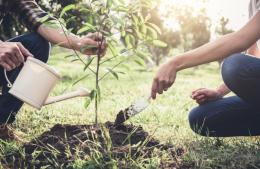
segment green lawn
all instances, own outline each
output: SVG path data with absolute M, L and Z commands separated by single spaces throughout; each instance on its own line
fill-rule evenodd
M 183 163 L 192 163 L 198 168 L 260 168 L 260 141 L 259 137 L 245 138 L 234 138 L 218 139 L 201 137 L 193 133 L 189 127 L 188 120 L 188 113 L 196 104 L 190 98 L 190 93 L 195 89 L 202 87 L 208 87 L 213 88 L 221 83 L 221 78 L 219 72 L 219 67 L 217 63 L 212 63 L 207 65 L 192 69 L 186 70 L 178 74 L 177 80 L 173 87 L 165 94 L 159 97 L 143 112 L 130 120 L 129 123 L 143 126 L 145 130 L 163 142 L 170 142 L 177 146 L 182 146 L 186 150 L 183 159 Z M 84 109 L 84 99 L 79 98 L 44 107 L 41 111 L 37 111 L 25 105 L 20 112 L 16 124 L 16 130 L 25 133 L 25 138 L 29 140 L 39 135 L 50 128 L 57 123 L 68 124 L 90 124 L 94 122 L 94 106 L 92 102 L 88 109 Z M 137 71 L 138 65 L 129 63 L 132 68 L 125 74 L 120 75 L 120 79 L 116 80 L 113 76 L 109 76 L 101 82 L 102 100 L 100 106 L 99 118 L 101 122 L 113 121 L 118 111 L 128 106 L 136 99 L 147 96 L 150 92 L 152 79 L 155 72 L 151 72 Z M 72 87 L 72 83 L 84 75 L 83 66 L 76 62 L 70 63 L 68 59 L 64 59 L 64 51 L 57 49 L 52 55 L 49 63 L 58 69 L 63 78 L 61 82 L 58 84 L 53 93 L 55 95 L 63 93 L 65 91 L 70 91 L 82 86 L 92 89 L 95 79 L 91 76 Z M 123 66 L 118 68 L 124 70 Z

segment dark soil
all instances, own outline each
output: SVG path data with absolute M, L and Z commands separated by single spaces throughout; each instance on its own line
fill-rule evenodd
M 59 166 L 63 166 L 63 168 L 71 168 L 69 167 L 77 158 L 86 159 L 86 155 L 93 155 L 94 152 L 100 152 L 103 161 L 108 162 L 114 159 L 118 161 L 117 165 L 121 168 L 129 168 L 125 162 L 120 162 L 122 161 L 131 155 L 131 159 L 143 158 L 147 158 L 151 157 L 153 152 L 167 152 L 170 156 L 169 160 L 161 160 L 160 168 L 179 168 L 179 164 L 178 159 L 183 155 L 184 151 L 182 148 L 177 148 L 172 145 L 166 144 L 160 144 L 160 142 L 150 137 L 147 132 L 144 131 L 142 127 L 136 127 L 132 125 L 119 125 L 115 126 L 112 122 L 108 122 L 103 125 L 105 126 L 81 125 L 56 125 L 48 131 L 44 132 L 41 136 L 24 145 L 24 153 L 15 152 L 5 156 L 2 160 L 3 164 L 10 168 L 40 168 L 44 166 L 49 166 L 49 168 L 58 168 Z
M 130 118 L 130 117 L 127 112 L 128 112 L 128 109 L 124 110 L 122 110 L 118 113 L 115 121 L 115 125 L 119 125 L 124 123 L 124 122 Z

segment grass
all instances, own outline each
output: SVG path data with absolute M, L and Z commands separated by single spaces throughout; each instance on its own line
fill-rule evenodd
M 186 151 L 182 163 L 197 166 L 194 168 L 232 168 L 236 169 L 241 168 L 260 168 L 260 141 L 259 137 L 221 138 L 218 139 L 212 138 L 201 137 L 193 133 L 190 128 L 187 120 L 189 111 L 196 105 L 189 97 L 192 90 L 202 87 L 207 87 L 214 88 L 222 82 L 219 73 L 219 68 L 217 62 L 193 69 L 189 69 L 179 73 L 175 84 L 168 92 L 161 96 L 150 105 L 144 112 L 129 120 L 129 123 L 143 126 L 145 130 L 163 142 L 169 142 L 177 146 L 182 146 Z M 24 106 L 17 116 L 17 120 L 15 124 L 16 130 L 24 133 L 24 137 L 29 140 L 36 137 L 53 126 L 58 123 L 65 124 L 90 124 L 94 123 L 94 107 L 93 102 L 86 110 L 84 107 L 84 99 L 80 98 L 58 103 L 45 107 L 40 111 L 33 109 L 28 106 Z M 136 71 L 137 66 L 131 63 L 132 68 L 125 74 L 120 76 L 120 81 L 116 80 L 112 75 L 107 77 L 101 82 L 102 100 L 100 106 L 100 122 L 114 121 L 116 115 L 121 109 L 125 108 L 135 100 L 139 98 L 149 95 L 152 79 L 155 72 Z M 66 91 L 70 91 L 82 86 L 92 89 L 94 88 L 94 77 L 92 76 L 82 81 L 75 86 L 70 85 L 85 74 L 82 72 L 83 66 L 76 62 L 70 63 L 68 59 L 64 59 L 65 52 L 59 49 L 55 49 L 48 64 L 55 66 L 59 70 L 62 76 L 62 80 L 56 87 L 52 94 L 55 95 L 60 94 Z M 0 143 L 1 146 L 0 153 L 4 153 L 10 149 L 19 149 L 19 145 Z M 75 168 L 81 168 L 77 166 L 84 166 L 85 162 L 80 161 L 75 161 Z M 150 163 L 155 163 L 156 159 L 150 159 Z M 123 66 L 118 69 L 124 69 Z

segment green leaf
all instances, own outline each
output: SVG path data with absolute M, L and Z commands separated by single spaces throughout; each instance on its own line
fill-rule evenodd
M 147 58 L 147 54 L 141 51 L 136 51 L 137 56 L 143 59 Z
M 113 0 L 107 0 L 107 4 L 106 7 L 107 9 L 111 8 L 112 4 L 113 4 Z
M 92 101 L 96 96 L 97 93 L 96 90 L 92 90 L 90 93 L 90 97 Z
M 133 48 L 135 45 L 135 37 L 133 35 L 129 34 L 127 34 L 125 38 L 126 47 L 129 49 Z
M 63 17 L 64 14 L 67 14 L 65 13 L 76 8 L 76 5 L 74 4 L 70 4 L 72 5 L 69 5 L 63 8 L 63 9 L 60 14 L 60 17 Z
M 133 47 L 130 41 L 130 35 L 128 33 L 125 37 L 125 41 L 127 49 L 128 48 L 132 48 Z
M 136 58 L 134 61 L 139 65 L 143 67 L 147 66 L 146 65 L 143 59 L 139 58 Z
M 108 45 L 108 47 L 113 56 L 117 56 L 118 54 L 117 50 L 111 42 L 109 42 Z
M 106 69 L 118 80 L 119 78 L 118 74 L 116 72 L 109 68 Z
M 71 54 L 69 55 L 63 57 L 65 58 L 75 57 L 75 54 Z
M 55 20 L 48 20 L 44 22 L 43 21 L 43 25 L 44 25 L 50 28 L 56 29 L 61 28 L 61 25 L 59 21 Z
M 141 31 L 145 36 L 147 33 L 147 26 L 144 24 L 142 24 L 141 27 Z
M 92 57 L 92 58 L 88 60 L 88 61 L 85 65 L 83 70 L 85 71 L 90 65 L 94 59 L 94 57 Z
M 137 26 L 135 29 L 136 34 L 139 39 L 143 39 L 143 35 L 139 30 Z
M 72 22 L 76 20 L 76 16 L 73 16 L 68 19 L 66 19 L 65 23 L 68 24 L 70 22 Z
M 79 60 L 78 58 L 76 59 L 71 60 L 71 62 L 75 62 Z
M 84 107 L 86 110 L 88 108 L 92 100 L 90 98 L 86 98 L 85 100 Z
M 157 33 L 161 35 L 162 34 L 161 30 L 158 26 L 153 23 L 146 23 L 155 30 L 157 31 Z
M 139 21 L 137 16 L 133 15 L 132 17 L 134 21 L 135 24 L 138 25 Z
M 38 20 L 39 22 L 44 23 L 49 20 L 50 16 L 51 15 L 47 15 L 43 17 L 42 17 L 39 19 Z
M 152 43 L 156 46 L 164 48 L 168 46 L 165 42 L 158 40 L 153 40 Z
M 127 36 L 126 35 L 125 27 L 121 26 L 120 28 L 121 36 L 123 37 Z
M 84 76 L 80 78 L 72 84 L 72 86 L 76 85 L 78 83 L 83 80 L 89 76 L 89 74 L 85 75 Z
M 151 39 L 158 39 L 158 35 L 156 31 L 152 28 L 151 27 L 147 27 L 147 34 L 150 38 Z
M 77 31 L 77 34 L 79 34 L 89 31 L 96 31 L 96 30 L 95 26 L 94 26 L 89 23 L 85 23 L 83 27 Z

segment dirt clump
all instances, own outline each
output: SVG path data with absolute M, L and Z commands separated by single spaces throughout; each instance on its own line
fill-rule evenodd
M 115 125 L 110 122 L 108 122 L 103 125 L 96 126 L 94 125 L 62 125 L 58 124 L 38 137 L 23 146 L 24 153 L 18 152 L 10 153 L 1 159 L 2 163 L 3 164 L 10 168 L 39 168 L 48 166 L 52 168 L 63 166 L 63 168 L 67 168 L 77 159 L 86 159 L 86 155 L 90 156 L 94 153 L 102 155 L 103 161 L 108 161 L 112 159 L 117 159 L 119 168 L 128 168 L 126 164 L 121 164 L 120 161 L 130 156 L 133 160 L 140 157 L 145 158 L 152 157 L 154 150 L 161 151 L 166 151 L 171 154 L 172 161 L 168 162 L 161 162 L 161 168 L 178 168 L 178 158 L 183 155 L 184 151 L 182 148 L 177 148 L 169 144 L 162 144 L 157 140 L 152 138 L 144 131 L 142 127 L 130 125 Z

